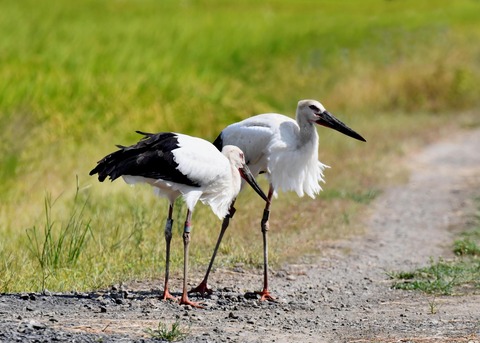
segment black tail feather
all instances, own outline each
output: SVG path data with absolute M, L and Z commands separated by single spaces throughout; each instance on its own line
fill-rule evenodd
M 106 156 L 98 162 L 96 167 L 90 171 L 90 175 L 98 174 L 98 179 L 101 183 L 108 177 L 113 181 L 123 175 L 140 176 L 148 178 L 177 182 L 188 185 L 195 186 L 199 185 L 187 177 L 178 170 L 178 165 L 175 161 L 172 151 L 178 148 L 177 134 L 170 132 L 163 132 L 155 134 L 136 131 L 136 132 L 145 136 L 140 141 L 131 146 L 127 146 L 117 145 L 118 150 Z
M 140 131 L 137 130 L 136 132 L 145 136 L 141 141 L 134 145 L 130 146 L 125 146 L 119 144 L 115 145 L 119 150 L 108 155 L 104 157 L 104 158 L 97 162 L 97 166 L 89 172 L 89 175 L 93 175 L 98 174 L 98 181 L 103 182 L 108 176 L 112 182 L 113 181 L 122 175 L 122 165 L 125 166 L 125 162 L 133 157 L 138 154 L 137 148 L 142 146 L 141 142 L 149 137 L 153 136 L 153 134 Z M 131 153 L 125 153 L 129 151 Z
M 155 136 L 156 134 L 144 132 L 139 130 L 136 130 L 135 132 L 142 135 L 147 136 L 144 138 Z
M 125 147 L 120 147 L 119 146 L 120 150 L 119 150 L 108 155 L 98 162 L 96 167 L 89 172 L 89 176 L 90 175 L 98 174 L 98 181 L 103 182 L 108 176 L 112 181 L 122 175 L 118 173 L 118 169 L 117 167 L 119 163 L 124 160 L 124 156 L 122 156 L 124 152 L 127 148 Z

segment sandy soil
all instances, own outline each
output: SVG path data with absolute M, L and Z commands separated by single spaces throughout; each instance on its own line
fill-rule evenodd
M 367 232 L 364 236 L 338 243 L 327 257 L 310 257 L 272 272 L 271 288 L 279 302 L 260 302 L 250 292 L 261 285 L 261 271 L 247 271 L 239 267 L 232 270 L 217 269 L 211 276 L 212 285 L 217 291 L 204 301 L 206 309 L 193 309 L 158 300 L 160 280 L 156 283 L 134 282 L 114 287 L 109 290 L 80 294 L 0 294 L 0 341 L 42 342 L 59 341 L 84 342 L 146 342 L 151 340 L 145 332 L 145 328 L 155 328 L 159 322 L 170 323 L 178 320 L 189 332 L 185 342 L 473 342 L 480 343 L 480 294 L 471 291 L 466 295 L 435 297 L 417 292 L 393 290 L 387 272 L 405 270 L 428 264 L 430 257 L 449 256 L 455 233 L 474 211 L 472 197 L 479 194 L 480 176 L 480 129 L 459 134 L 427 147 L 406 161 L 411 168 L 411 176 L 406 184 L 386 190 L 374 203 L 370 214 L 366 220 Z M 182 284 L 177 278 L 172 284 Z

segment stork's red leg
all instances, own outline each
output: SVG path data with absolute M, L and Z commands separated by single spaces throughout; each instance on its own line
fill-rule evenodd
M 185 223 L 183 236 L 184 248 L 184 271 L 183 290 L 182 295 L 180 300 L 180 304 L 185 305 L 189 305 L 193 307 L 202 308 L 200 303 L 190 301 L 188 297 L 187 290 L 188 265 L 188 256 L 190 239 L 191 225 L 191 214 L 192 216 L 190 209 L 187 212 L 187 218 Z
M 274 301 L 275 299 L 270 293 L 268 289 L 268 246 L 267 233 L 269 229 L 269 225 L 268 218 L 269 220 L 270 209 L 269 211 L 271 201 L 274 191 L 273 185 L 270 184 L 268 196 L 268 201 L 266 204 L 263 215 L 261 223 L 261 227 L 263 239 L 263 244 L 264 266 L 264 286 L 262 292 L 255 292 L 261 296 L 260 301 L 268 300 Z
M 166 222 L 164 234 L 165 234 L 166 248 L 165 281 L 163 294 L 162 299 L 164 300 L 173 299 L 177 299 L 170 294 L 168 287 L 169 275 L 170 253 L 170 245 L 172 237 L 172 231 L 173 221 L 172 217 L 173 209 L 173 204 L 170 204 L 169 207 L 168 217 Z
M 190 294 L 195 292 L 200 293 L 203 297 L 205 293 L 209 294 L 213 293 L 212 289 L 208 288 L 208 283 L 207 285 L 208 278 L 216 256 L 218 249 L 223 238 L 225 232 L 229 225 L 230 218 L 232 218 L 235 212 L 234 203 L 235 199 L 230 206 L 229 212 L 223 221 L 221 230 L 208 267 L 204 278 L 200 284 L 196 287 L 189 291 Z

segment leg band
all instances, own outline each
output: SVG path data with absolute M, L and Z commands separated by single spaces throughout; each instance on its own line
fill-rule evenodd
M 165 231 L 172 231 L 173 223 L 173 219 L 168 218 L 166 222 Z

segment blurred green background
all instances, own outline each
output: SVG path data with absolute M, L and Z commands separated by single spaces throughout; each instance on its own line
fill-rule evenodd
M 480 84 L 480 1 L 349 0 L 203 1 L 110 0 L 68 1 L 0 0 L 0 292 L 39 290 L 43 287 L 54 290 L 88 289 L 136 278 L 162 278 L 164 257 L 163 227 L 168 202 L 156 199 L 148 187 L 129 188 L 121 181 L 101 184 L 87 174 L 97 160 L 115 149 L 114 144 L 133 144 L 140 138 L 134 131 L 176 131 L 213 140 L 225 125 L 258 113 L 279 112 L 293 117 L 298 100 L 308 98 L 320 100 L 329 111 L 367 138 L 366 145 L 320 127 L 320 159 L 333 168 L 326 172 L 325 191 L 316 199 L 298 199 L 295 194 L 283 194 L 273 203 L 271 259 L 274 266 L 307 253 L 317 254 L 327 242 L 362 232 L 362 219 L 370 201 L 388 184 L 401 181 L 404 170 L 397 163 L 406 153 L 435 138 L 479 124 Z M 242 262 L 253 267 L 261 265 L 260 221 L 263 204 L 249 190 L 237 201 L 237 214 L 220 252 L 218 266 Z M 205 267 L 221 224 L 206 207 L 196 206 L 190 259 L 201 270 Z M 173 251 L 174 269 L 182 264 L 181 236 L 175 233 Z M 176 230 L 180 232 L 185 210 L 179 202 L 176 212 Z

